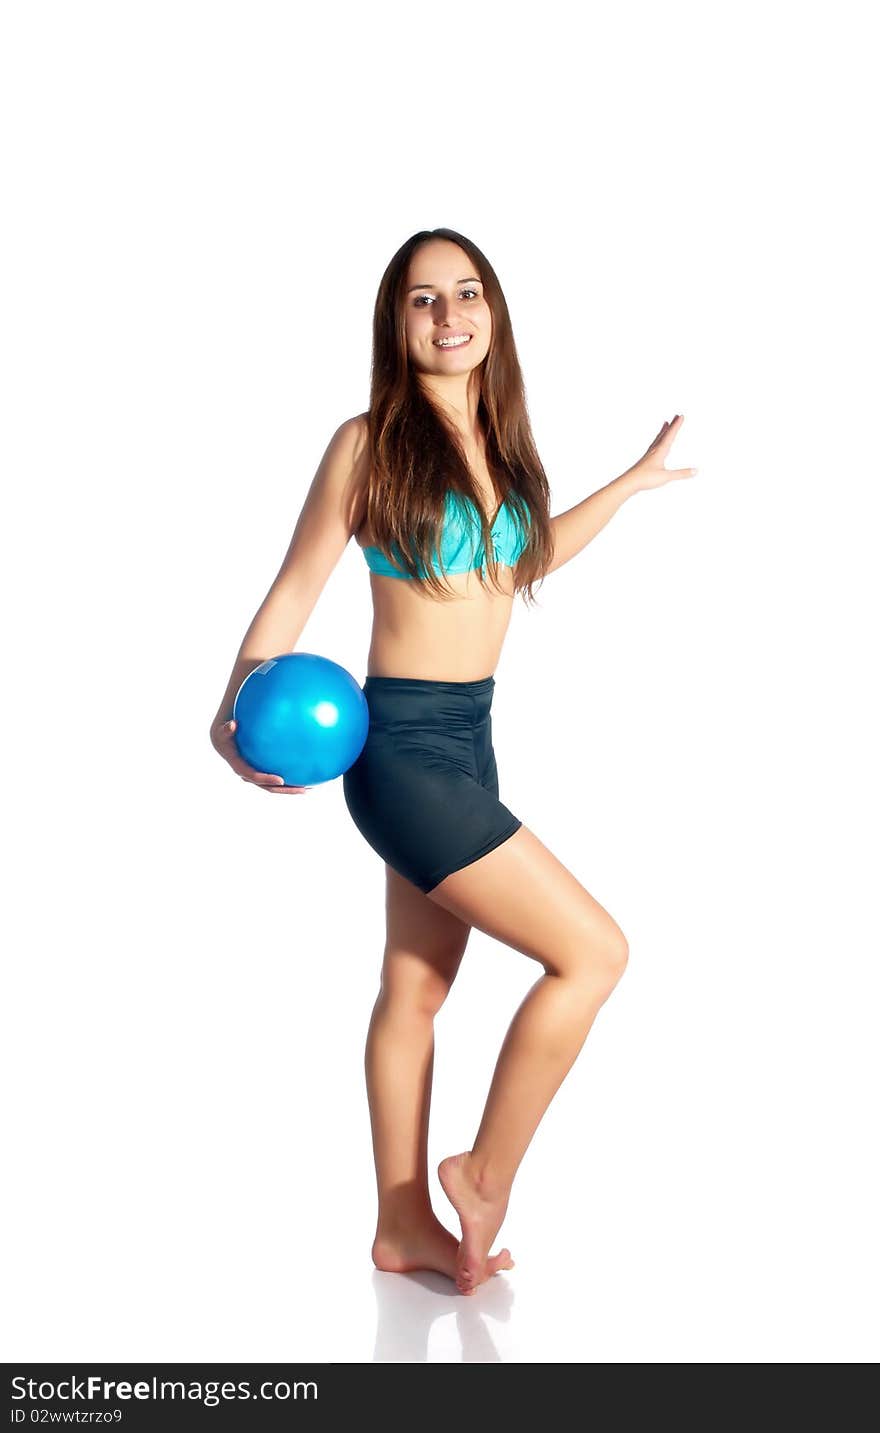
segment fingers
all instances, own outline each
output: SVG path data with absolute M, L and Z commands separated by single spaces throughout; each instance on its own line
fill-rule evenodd
M 281 792 L 286 794 L 306 792 L 311 788 L 304 786 L 285 786 L 283 776 L 256 771 L 245 764 L 239 759 L 230 759 L 230 763 L 239 775 L 243 781 L 259 786 L 265 790 Z M 231 743 L 237 723 L 231 719 L 224 723 L 222 733 Z
M 661 445 L 665 447 L 670 446 L 674 431 L 677 432 L 683 420 L 683 415 L 679 414 L 673 418 L 671 423 L 667 420 L 663 424 L 657 435 L 650 445 L 647 451 L 652 452 Z
M 270 792 L 291 793 L 298 793 L 308 791 L 309 786 L 285 785 L 283 776 L 258 772 L 246 767 L 236 767 L 244 781 L 254 784 Z
M 242 774 L 242 780 L 260 787 L 265 790 L 282 794 L 301 793 L 312 789 L 307 786 L 286 786 L 282 777 L 266 776 L 256 772 L 253 776 Z

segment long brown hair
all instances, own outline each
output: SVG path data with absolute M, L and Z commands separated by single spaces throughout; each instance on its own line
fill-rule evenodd
M 438 596 L 454 595 L 431 565 L 445 512 L 445 495 L 450 488 L 474 502 L 482 531 L 483 550 L 493 585 L 499 590 L 490 527 L 458 431 L 419 382 L 408 360 L 405 323 L 406 281 L 412 254 L 425 241 L 442 237 L 460 246 L 477 266 L 493 321 L 490 345 L 480 371 L 479 421 L 486 436 L 486 460 L 500 494 L 529 535 L 516 569 L 515 590 L 534 602 L 533 584 L 544 576 L 553 554 L 548 481 L 536 449 L 527 412 L 525 391 L 506 300 L 493 267 L 476 244 L 452 229 L 440 228 L 414 233 L 393 256 L 381 280 L 374 308 L 369 425 L 370 471 L 366 515 L 373 541 L 387 557 Z

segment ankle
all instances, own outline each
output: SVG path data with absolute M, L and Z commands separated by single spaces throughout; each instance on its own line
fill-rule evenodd
M 488 1201 L 495 1202 L 509 1197 L 512 1184 L 512 1176 L 501 1171 L 495 1162 L 473 1150 L 468 1155 L 468 1168 L 476 1190 L 480 1196 Z
M 408 1182 L 392 1188 L 380 1196 L 377 1219 L 377 1231 L 386 1235 L 408 1229 L 434 1217 L 428 1186 L 415 1182 Z

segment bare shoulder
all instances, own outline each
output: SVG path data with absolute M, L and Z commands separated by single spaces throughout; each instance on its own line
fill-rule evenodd
M 358 415 L 342 422 L 330 437 L 307 492 L 286 554 L 274 583 L 295 592 L 298 600 L 313 604 L 352 536 L 358 532 L 363 524 L 368 494 L 369 454 L 367 415 Z
M 356 486 L 363 482 L 365 476 L 364 470 L 368 463 L 369 431 L 367 414 L 360 414 L 347 419 L 338 427 L 331 440 L 327 453 L 343 468 L 350 467 L 350 479 Z
M 346 475 L 344 502 L 348 517 L 349 530 L 354 536 L 361 528 L 365 518 L 369 486 L 370 460 L 368 414 L 362 413 L 345 420 L 335 434 L 333 442 L 338 446 L 340 458 L 340 468 Z
M 327 507 L 346 514 L 346 522 L 350 532 L 354 532 L 360 524 L 362 512 L 365 506 L 369 471 L 368 442 L 368 429 L 366 415 L 358 415 L 343 421 L 331 436 L 318 468 L 313 487 L 313 497 L 322 498 Z
M 367 416 L 360 414 L 345 420 L 340 424 L 331 437 L 327 452 L 337 460 L 358 457 L 367 444 L 369 434 Z
M 368 421 L 368 414 L 359 414 L 343 421 L 336 430 L 331 441 L 343 448 L 347 447 L 349 451 L 358 451 L 367 444 L 369 434 Z

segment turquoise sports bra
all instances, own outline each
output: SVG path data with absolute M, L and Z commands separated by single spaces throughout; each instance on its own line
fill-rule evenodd
M 481 568 L 487 570 L 478 512 L 472 500 L 450 489 L 446 494 L 444 518 L 440 543 L 440 553 L 447 574 L 459 573 Z M 491 533 L 495 562 L 513 567 L 527 543 L 527 536 L 516 513 L 505 500 L 492 524 Z M 409 579 L 411 574 L 390 563 L 379 547 L 366 546 L 362 550 L 370 571 L 393 577 Z M 432 563 L 435 573 L 442 575 L 436 556 Z M 401 556 L 399 547 L 393 544 L 392 549 L 397 556 Z

